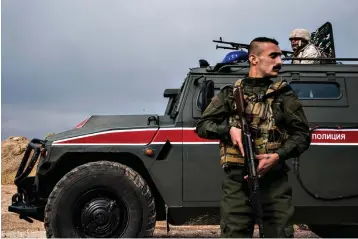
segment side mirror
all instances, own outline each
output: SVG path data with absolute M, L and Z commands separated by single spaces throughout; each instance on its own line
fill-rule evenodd
M 203 83 L 201 91 L 202 91 L 201 98 L 202 96 L 201 102 L 202 102 L 200 111 L 203 112 L 210 103 L 212 98 L 214 97 L 214 82 L 210 80 L 204 80 Z

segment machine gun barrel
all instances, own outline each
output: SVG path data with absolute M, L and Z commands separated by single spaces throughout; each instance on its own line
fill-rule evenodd
M 216 49 L 224 49 L 237 50 L 237 48 L 232 47 L 228 47 L 216 45 Z
M 237 49 L 236 50 L 241 48 L 248 49 L 249 47 L 249 45 L 247 44 L 238 43 L 234 42 L 223 41 L 221 36 L 219 39 L 220 40 L 213 40 L 213 42 L 218 43 L 224 44 L 231 45 L 233 49 Z M 221 48 L 223 47 L 218 47 Z M 225 47 L 224 49 L 226 49 Z
M 247 44 L 232 42 L 224 41 L 223 42 L 222 37 L 220 37 L 219 40 L 213 40 L 213 42 L 218 43 L 229 45 L 231 45 L 231 47 L 228 47 L 216 45 L 216 49 L 229 49 L 233 50 L 246 49 L 248 50 L 249 49 L 249 45 Z M 291 51 L 281 50 L 283 55 L 287 57 L 294 54 L 293 53 L 292 51 Z
M 255 210 L 257 219 L 258 221 L 260 238 L 264 238 L 263 227 L 263 220 L 262 222 L 263 215 L 263 211 L 261 202 L 259 179 L 258 174 L 256 169 L 255 158 L 255 154 L 253 145 L 253 141 L 251 137 L 251 134 L 248 123 L 247 123 L 243 113 L 245 108 L 244 105 L 244 99 L 242 87 L 238 86 L 235 91 L 235 99 L 237 108 L 237 112 L 239 115 L 241 125 L 243 140 L 245 165 L 247 170 L 248 176 L 248 181 L 250 197 L 250 200 Z

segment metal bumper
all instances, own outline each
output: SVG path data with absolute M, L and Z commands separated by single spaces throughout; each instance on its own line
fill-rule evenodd
M 36 181 L 36 177 L 28 177 L 32 170 L 38 160 L 41 153 L 45 153 L 46 149 L 45 149 L 40 146 L 44 146 L 45 142 L 42 140 L 34 139 L 29 142 L 24 155 L 17 172 L 14 182 L 17 187 L 17 192 L 12 197 L 12 204 L 8 208 L 8 212 L 13 212 L 19 214 L 20 219 L 23 219 L 32 222 L 32 218 L 31 220 L 30 217 L 38 220 L 43 220 L 44 206 L 38 199 L 38 194 Z M 34 150 L 34 154 L 28 164 L 28 160 L 32 150 Z

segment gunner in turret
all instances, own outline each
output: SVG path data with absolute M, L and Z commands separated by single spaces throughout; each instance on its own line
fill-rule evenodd
M 310 42 L 310 34 L 308 30 L 304 29 L 295 29 L 290 33 L 289 40 L 291 41 L 291 45 L 294 52 L 293 57 L 304 58 L 318 58 L 323 57 L 322 53 L 320 51 L 316 46 L 311 43 Z M 318 60 L 293 60 L 292 64 L 318 64 L 321 62 Z

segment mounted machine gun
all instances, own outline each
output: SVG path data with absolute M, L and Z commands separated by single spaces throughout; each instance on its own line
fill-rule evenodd
M 219 40 L 213 40 L 213 42 L 218 43 L 224 44 L 231 45 L 231 47 L 223 46 L 216 45 L 216 49 L 225 49 L 236 50 L 240 50 L 247 49 L 248 51 L 249 45 L 250 44 L 245 44 L 233 42 L 232 42 L 223 41 L 221 36 L 219 39 Z M 282 50 L 282 52 L 285 57 L 289 57 L 293 55 L 293 53 L 292 51 L 288 51 Z

